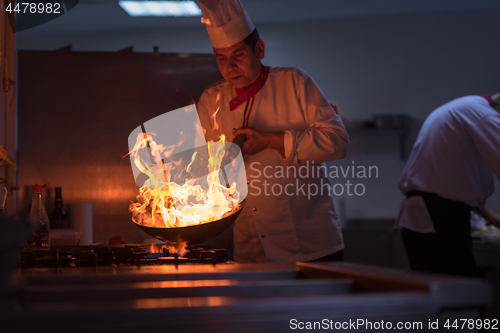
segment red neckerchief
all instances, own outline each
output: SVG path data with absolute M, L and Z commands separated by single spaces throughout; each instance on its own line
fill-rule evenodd
M 496 105 L 489 94 L 485 94 L 480 97 L 482 97 L 486 99 L 488 101 L 489 105 L 495 109 L 496 107 Z
M 245 88 L 236 88 L 237 97 L 230 101 L 230 110 L 232 111 L 239 107 L 239 106 L 253 97 L 259 92 L 264 85 L 268 77 L 269 71 L 269 67 L 261 65 L 261 73 L 257 78 L 249 87 Z

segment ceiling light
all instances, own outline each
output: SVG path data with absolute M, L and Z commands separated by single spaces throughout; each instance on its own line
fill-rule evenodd
M 178 17 L 187 16 L 201 16 L 201 11 L 195 2 L 196 1 L 118 1 L 119 5 L 131 16 L 174 16 Z

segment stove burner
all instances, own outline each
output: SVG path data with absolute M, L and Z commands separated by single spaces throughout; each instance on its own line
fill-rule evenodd
M 52 248 L 49 250 L 37 250 L 24 248 L 20 256 L 20 267 L 93 267 L 97 266 L 158 265 L 172 264 L 176 266 L 180 264 L 214 264 L 224 262 L 228 260 L 226 250 L 222 249 L 189 248 L 184 257 L 178 257 L 177 253 L 169 253 L 167 249 L 163 249 L 161 253 L 157 253 L 151 252 L 148 245 L 127 245 L 123 246 L 64 246 Z

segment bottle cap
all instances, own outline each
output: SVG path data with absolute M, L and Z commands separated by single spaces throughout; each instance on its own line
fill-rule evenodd
M 38 184 L 37 182 L 34 188 L 35 191 L 42 191 L 44 187 L 45 188 L 50 186 L 50 184 L 49 183 L 42 185 L 38 185 Z

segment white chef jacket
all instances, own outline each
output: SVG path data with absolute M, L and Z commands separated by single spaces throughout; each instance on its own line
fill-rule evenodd
M 418 136 L 399 184 L 400 190 L 405 194 L 413 190 L 434 193 L 444 198 L 461 202 L 473 207 L 484 207 L 486 200 L 494 191 L 494 173 L 500 180 L 500 113 L 490 105 L 486 99 L 480 96 L 466 96 L 454 100 L 434 110 L 425 121 Z M 419 232 L 435 232 L 425 205 L 421 197 L 410 197 L 402 203 L 397 225 Z
M 275 149 L 265 149 L 257 154 L 244 156 L 249 189 L 245 207 L 235 223 L 234 232 L 234 254 L 236 262 L 291 262 L 312 260 L 338 251 L 344 248 L 340 224 L 334 209 L 332 193 L 327 190 L 327 178 L 324 172 L 317 172 L 318 166 L 327 161 L 346 157 L 348 137 L 340 115 L 336 113 L 312 79 L 300 68 L 274 68 L 270 69 L 268 79 L 260 91 L 255 95 L 248 126 L 263 132 L 286 132 L 286 158 Z M 222 132 L 228 141 L 234 140 L 233 129 L 242 127 L 246 102 L 231 112 L 229 106 L 230 101 L 236 97 L 235 87 L 224 79 L 206 89 L 199 100 L 198 113 L 207 141 L 217 141 Z M 216 130 L 213 116 L 217 109 L 216 122 L 220 127 Z M 311 195 L 315 185 L 319 189 L 317 195 Z M 286 171 L 275 176 L 280 169 Z M 302 174 L 297 172 L 302 165 Z M 305 169 L 310 171 L 307 175 Z

